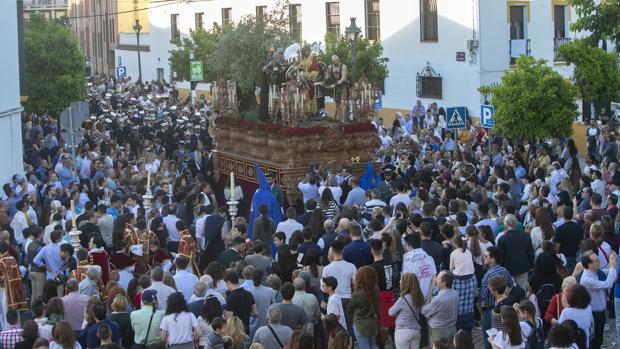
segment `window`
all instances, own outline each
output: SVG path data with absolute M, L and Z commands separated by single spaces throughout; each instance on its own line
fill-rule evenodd
M 380 4 L 379 0 L 366 0 L 366 8 L 365 6 L 366 14 L 366 35 L 367 39 L 375 41 L 376 40 L 380 40 Z
M 333 33 L 337 35 L 340 33 L 340 23 L 339 2 L 332 2 L 330 3 L 326 3 L 326 31 Z
M 416 74 L 416 92 L 417 97 L 425 98 L 442 99 L 442 78 L 440 74 L 436 73 L 429 63 L 422 70 Z
M 289 6 L 289 30 L 294 41 L 301 41 L 302 35 L 302 23 L 301 4 L 293 4 Z
M 431 77 L 425 76 L 419 78 L 419 87 L 420 91 L 419 92 L 418 97 L 427 98 L 442 99 L 442 77 Z
M 421 41 L 438 41 L 438 27 L 437 4 L 437 0 L 420 0 L 420 14 L 421 36 Z
M 232 22 L 232 8 L 222 8 L 222 25 L 226 25 Z
M 179 15 L 177 14 L 171 14 L 171 38 L 172 40 L 179 39 L 180 37 L 180 33 L 178 19 Z
M 525 6 L 510 6 L 510 39 L 512 40 L 525 39 L 525 21 L 524 10 Z
M 527 29 L 526 22 L 526 6 L 522 5 L 509 5 L 509 23 L 510 31 L 509 50 L 510 64 L 515 64 L 517 58 L 523 55 L 528 56 L 530 52 L 529 43 L 529 39 L 527 39 L 526 30 Z
M 267 6 L 256 6 L 256 18 L 258 22 L 264 22 L 266 11 L 267 13 Z
M 566 6 L 562 5 L 554 5 L 554 38 L 566 38 Z
M 204 29 L 204 23 L 203 21 L 204 13 L 200 12 L 199 13 L 195 13 L 195 28 L 196 30 L 200 29 Z

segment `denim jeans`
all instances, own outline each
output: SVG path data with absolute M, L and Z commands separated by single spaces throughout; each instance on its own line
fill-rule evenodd
M 362 336 L 358 331 L 355 325 L 353 325 L 353 329 L 357 340 L 358 345 L 358 349 L 375 349 L 377 348 L 376 341 L 376 336 L 372 336 L 368 337 L 366 336 Z
M 486 331 L 490 329 L 492 327 L 491 318 L 492 307 L 489 307 L 481 311 L 481 319 L 480 324 L 482 332 L 484 348 L 486 349 L 490 349 L 492 348 L 490 344 L 487 340 L 488 336 Z

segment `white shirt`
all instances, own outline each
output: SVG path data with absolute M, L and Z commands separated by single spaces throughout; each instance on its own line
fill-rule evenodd
M 322 196 L 322 194 L 325 189 L 325 188 L 329 188 L 331 192 L 335 202 L 339 203 L 342 195 L 342 188 L 338 187 L 339 186 L 333 187 L 327 187 L 323 185 L 319 187 L 318 192 L 319 190 L 319 195 Z
M 324 267 L 321 278 L 324 278 L 330 276 L 332 276 L 336 278 L 338 282 L 336 293 L 342 298 L 351 298 L 352 288 L 352 281 L 354 280 L 355 276 L 357 270 L 354 264 L 348 262 L 343 260 L 334 261 Z
M 528 324 L 524 322 L 520 322 L 521 331 L 522 335 L 522 340 L 521 344 L 517 345 L 511 345 L 510 340 L 508 335 L 501 331 L 495 336 L 493 340 L 493 344 L 497 346 L 501 349 L 516 349 L 525 348 L 526 340 L 530 333 L 532 329 Z
M 189 302 L 189 300 L 193 294 L 194 287 L 199 280 L 197 276 L 191 273 L 186 270 L 178 270 L 173 277 L 175 281 L 176 287 L 179 292 L 183 293 L 186 302 Z
M 21 211 L 17 211 L 12 220 L 10 224 L 11 228 L 13 229 L 16 242 L 20 245 L 25 242 L 25 238 L 23 234 L 23 230 L 29 227 L 25 214 Z
M 196 239 L 201 250 L 205 249 L 204 248 L 204 226 L 206 218 L 210 215 L 204 215 L 196 220 L 195 227 L 195 231 Z
M 591 297 L 590 305 L 593 311 L 604 311 L 606 308 L 606 296 L 605 294 L 606 290 L 611 288 L 616 280 L 617 274 L 615 266 L 612 266 L 607 272 L 607 279 L 601 282 L 598 278 L 597 273 L 585 269 L 580 280 L 580 284 L 584 286 L 588 291 Z
M 333 295 L 329 296 L 326 310 L 326 314 L 332 314 L 336 315 L 341 326 L 345 329 L 347 328 L 344 311 L 340 295 L 334 293 Z
M 455 248 L 450 255 L 450 270 L 456 275 L 460 276 L 464 276 L 474 274 L 474 269 L 473 260 L 471 252 L 467 248 L 464 253 L 461 248 Z
M 408 205 L 410 201 L 410 197 L 406 194 L 402 193 L 401 193 L 394 195 L 390 200 L 390 207 L 391 205 L 394 209 L 395 210 L 397 204 L 401 202 L 405 204 L 406 206 Z
M 593 330 L 594 322 L 591 307 L 589 306 L 583 309 L 575 308 L 564 308 L 560 316 L 559 321 L 560 323 L 564 321 L 569 319 L 573 320 L 577 323 L 578 327 L 584 330 L 586 334 L 586 338 L 590 338 L 590 334 Z
M 281 222 L 277 225 L 276 232 L 284 232 L 286 236 L 286 241 L 284 242 L 288 244 L 289 240 L 293 233 L 297 230 L 303 230 L 303 225 L 298 222 L 294 219 L 288 219 L 285 221 Z
M 598 248 L 598 255 L 600 263 L 600 268 L 602 269 L 606 269 L 608 265 L 608 259 L 612 252 L 611 246 L 606 242 L 604 240 Z
M 312 199 L 318 202 L 320 198 L 318 189 L 317 185 L 315 185 L 308 183 L 307 183 L 302 182 L 298 183 L 298 188 L 302 193 L 304 205 L 307 202 L 311 199 Z
M 182 312 L 177 314 L 171 314 L 164 316 L 161 322 L 160 329 L 167 331 L 167 341 L 169 345 L 176 344 L 181 344 L 191 342 L 193 341 L 193 328 L 199 325 L 194 314 L 190 312 Z
M 606 199 L 605 190 L 605 183 L 602 179 L 597 179 L 592 182 L 591 183 L 591 188 L 594 193 L 596 193 L 600 194 L 603 199 L 601 205 L 602 208 L 606 208 L 606 202 L 605 197 Z
M 414 249 L 404 254 L 403 261 L 402 273 L 407 273 L 407 272 L 415 274 L 418 278 L 421 290 L 423 295 L 428 295 L 433 276 L 437 275 L 436 268 L 433 258 L 426 253 L 423 249 L 420 248 Z
M 168 215 L 162 219 L 167 229 L 170 241 L 177 242 L 178 242 L 180 238 L 178 232 L 176 228 L 176 222 L 180 220 L 174 215 Z
M 167 300 L 169 296 L 173 293 L 178 292 L 173 288 L 169 287 L 161 282 L 154 282 L 146 289 L 152 289 L 157 291 L 156 298 L 157 296 L 158 309 L 165 310 L 167 305 Z

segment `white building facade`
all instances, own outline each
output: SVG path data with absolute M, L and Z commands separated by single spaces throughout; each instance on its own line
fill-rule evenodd
M 20 102 L 19 73 L 18 34 L 17 3 L 13 1 L 0 1 L 0 13 L 6 14 L 0 24 L 0 29 L 2 33 L 4 51 L 0 58 L 0 65 L 3 69 L 0 73 L 0 78 L 3 82 L 0 86 L 0 137 L 3 141 L 3 146 L 0 152 L 0 185 L 9 182 L 14 174 L 23 173 L 23 158 L 21 128 L 21 114 L 22 108 Z
M 294 28 L 305 42 L 323 41 L 327 30 L 343 33 L 350 22 L 349 17 L 355 17 L 363 35 L 373 40 L 380 40 L 384 48 L 384 56 L 388 58 L 389 75 L 384 84 L 383 108 L 410 110 L 418 98 L 425 105 L 435 102 L 444 107 L 466 106 L 471 116 L 479 116 L 483 97 L 478 91 L 479 86 L 497 83 L 506 70 L 510 69 L 511 59 L 523 54 L 545 59 L 564 77 L 570 77 L 573 69 L 555 59 L 558 46 L 575 38 L 575 33 L 569 32 L 570 22 L 577 17 L 566 0 L 398 0 L 291 0 Z M 174 77 L 168 62 L 169 52 L 175 48 L 169 41 L 174 37 L 189 37 L 190 31 L 200 26 L 208 30 L 213 23 L 234 22 L 247 15 L 256 15 L 274 6 L 275 0 L 205 0 L 187 2 L 151 3 L 149 11 L 150 32 L 144 41 L 151 49 L 142 55 L 142 74 L 144 79 L 170 79 Z M 128 75 L 137 76 L 136 53 L 117 50 L 117 55 L 126 67 Z

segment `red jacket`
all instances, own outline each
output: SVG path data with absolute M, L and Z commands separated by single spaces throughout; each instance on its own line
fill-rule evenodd
M 551 320 L 554 319 L 559 320 L 560 314 L 564 308 L 562 302 L 562 291 L 552 297 L 551 301 L 544 315 L 544 320 L 551 326 Z

